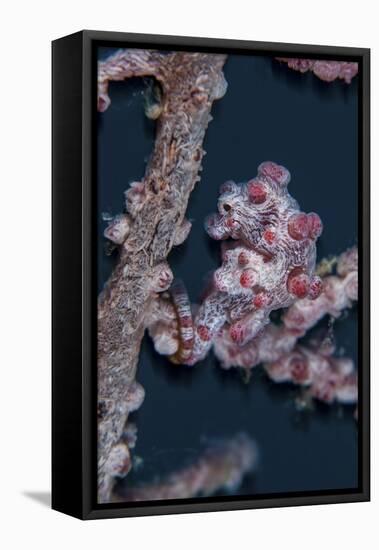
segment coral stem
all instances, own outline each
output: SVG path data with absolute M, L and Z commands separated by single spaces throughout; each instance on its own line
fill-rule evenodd
M 105 234 L 119 247 L 119 261 L 99 298 L 98 313 L 98 409 L 100 413 L 98 421 L 98 500 L 103 503 L 109 500 L 114 470 L 111 458 L 113 447 L 117 446 L 130 411 L 128 395 L 134 383 L 141 341 L 157 294 L 165 291 L 172 280 L 172 274 L 166 261 L 169 251 L 188 234 L 189 227 L 184 218 L 189 196 L 197 180 L 203 156 L 202 145 L 213 101 L 226 93 L 226 83 L 222 71 L 225 55 L 178 52 L 160 52 L 125 48 L 98 65 L 99 111 L 104 112 L 109 105 L 108 85 L 111 80 L 119 81 L 134 76 L 154 76 L 161 83 L 162 93 L 154 150 L 142 181 L 133 183 L 126 192 L 126 216 L 116 220 Z
M 127 487 L 119 490 L 116 499 L 123 501 L 145 501 L 190 498 L 198 496 L 208 496 L 220 490 L 236 491 L 240 485 L 243 477 L 254 470 L 257 460 L 257 454 L 256 445 L 246 433 L 240 433 L 233 438 L 211 444 L 195 462 L 191 465 L 171 474 L 163 480 L 137 487 Z

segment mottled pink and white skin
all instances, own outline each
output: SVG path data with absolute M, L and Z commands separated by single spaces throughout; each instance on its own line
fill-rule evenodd
M 354 402 L 357 397 L 357 379 L 353 364 L 349 359 L 332 357 L 333 350 L 298 347 L 298 341 L 326 315 L 336 318 L 358 299 L 358 247 L 352 247 L 319 271 L 322 277 L 315 273 L 316 241 L 322 230 L 322 223 L 317 214 L 300 212 L 298 204 L 288 193 L 289 173 L 285 168 L 268 161 L 258 167 L 258 175 L 246 184 L 227 183 L 222 186 L 218 204 L 219 212 L 206 219 L 206 228 L 211 237 L 222 241 L 222 265 L 215 271 L 212 281 L 199 306 L 191 306 L 184 284 L 175 282 L 167 293 L 158 295 L 155 311 L 150 315 L 151 323 L 149 331 L 157 351 L 169 355 L 172 362 L 192 365 L 204 358 L 211 347 L 223 368 L 240 367 L 248 371 L 260 364 L 264 365 L 269 376 L 276 381 L 289 381 L 309 387 L 309 395 L 325 402 Z M 270 312 L 281 308 L 285 309 L 280 324 L 270 323 Z M 331 275 L 333 262 L 336 263 L 335 273 Z
M 317 214 L 301 212 L 297 203 L 288 192 L 287 187 L 291 176 L 287 169 L 273 162 L 264 162 L 258 168 L 257 176 L 245 183 L 227 182 L 221 186 L 217 213 L 208 217 L 205 224 L 208 234 L 216 240 L 233 239 L 223 245 L 221 267 L 214 273 L 213 286 L 200 307 L 195 318 L 194 345 L 188 363 L 193 364 L 205 357 L 217 335 L 227 332 L 230 340 L 241 347 L 254 339 L 268 322 L 271 311 L 291 305 L 296 299 L 307 297 L 314 299 L 320 294 L 322 286 L 320 277 L 314 274 L 316 255 L 316 241 L 322 231 L 322 222 Z
M 286 58 L 278 57 L 277 60 L 285 63 L 292 69 L 304 73 L 310 71 L 314 73 L 318 78 L 326 82 L 331 82 L 337 79 L 343 80 L 349 84 L 358 73 L 358 63 L 354 62 L 350 62 L 327 60 L 301 59 L 302 58 Z

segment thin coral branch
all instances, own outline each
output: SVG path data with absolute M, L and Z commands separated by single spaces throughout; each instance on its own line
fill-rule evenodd
M 291 58 L 277 57 L 276 59 L 287 64 L 290 69 L 304 73 L 309 71 L 316 75 L 320 79 L 326 82 L 331 82 L 337 79 L 344 80 L 346 84 L 350 84 L 352 80 L 358 73 L 358 63 L 354 62 L 347 62 L 328 60 L 317 60 L 311 59 Z
M 318 341 L 312 345 L 304 346 L 298 345 L 290 352 L 281 356 L 278 360 L 264 365 L 267 374 L 274 382 L 290 382 L 305 387 L 307 397 L 317 399 L 326 403 L 339 402 L 343 404 L 353 404 L 357 402 L 358 394 L 358 386 L 357 373 L 352 360 L 345 357 L 335 357 L 331 355 L 335 350 L 334 346 L 325 345 L 322 341 Z
M 271 363 L 279 360 L 291 352 L 299 340 L 327 314 L 336 319 L 346 309 L 351 307 L 358 298 L 358 254 L 357 247 L 353 247 L 340 255 L 336 262 L 337 266 L 335 274 L 322 277 L 323 289 L 319 297 L 313 300 L 306 298 L 298 300 L 283 313 L 281 325 L 271 323 L 265 327 L 257 337 L 246 345 L 240 346 L 236 345 L 228 335 L 227 331 L 220 332 L 214 340 L 214 352 L 224 368 L 228 368 L 238 366 L 246 369 L 250 369 L 261 363 Z
M 190 498 L 198 496 L 209 496 L 220 490 L 235 492 L 239 487 L 244 476 L 254 471 L 257 461 L 257 452 L 256 445 L 246 433 L 239 433 L 234 438 L 213 442 L 193 464 L 171 474 L 162 480 L 136 487 L 119 487 L 114 499 L 121 501 L 145 501 Z
M 298 299 L 283 313 L 281 324 L 269 323 L 249 342 L 241 344 L 233 340 L 227 322 L 211 339 L 210 345 L 223 368 L 239 367 L 249 372 L 259 364 L 263 365 L 269 377 L 276 382 L 290 382 L 307 387 L 307 396 L 329 403 L 336 401 L 343 403 L 354 403 L 357 399 L 357 376 L 353 361 L 348 358 L 332 356 L 335 350 L 328 340 L 314 340 L 307 344 L 299 345 L 298 341 L 326 315 L 336 319 L 347 309 L 352 307 L 358 298 L 358 254 L 357 247 L 352 247 L 332 261 L 320 263 L 317 272 L 322 275 L 322 293 L 313 300 L 309 298 Z M 154 330 L 150 333 L 158 350 L 157 343 L 164 338 L 170 338 L 171 345 L 170 352 L 176 351 L 182 345 L 178 328 L 179 320 L 174 321 L 175 309 L 172 305 L 169 330 L 166 326 L 153 324 Z M 182 300 L 189 304 L 189 300 L 184 288 L 181 286 Z M 335 264 L 335 274 L 329 273 Z

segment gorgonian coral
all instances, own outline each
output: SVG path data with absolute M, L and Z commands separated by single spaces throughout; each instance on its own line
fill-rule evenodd
M 298 340 L 326 314 L 336 317 L 357 298 L 357 275 L 356 248 L 339 258 L 337 273 L 315 273 L 316 242 L 322 230 L 321 220 L 316 213 L 303 213 L 286 188 L 291 178 L 288 170 L 272 162 L 261 163 L 256 177 L 246 183 L 227 182 L 221 187 L 217 213 L 206 218 L 206 230 L 213 239 L 222 241 L 222 261 L 201 304 L 192 306 L 184 284 L 174 281 L 167 259 L 172 247 L 181 244 L 187 237 L 191 225 L 185 218 L 188 199 L 199 177 L 203 155 L 203 141 L 213 101 L 222 97 L 227 89 L 222 69 L 226 57 L 218 54 L 155 51 L 130 48 L 119 51 L 98 66 L 98 111 L 104 113 L 111 105 L 109 82 L 135 77 L 151 77 L 160 90 L 154 105 L 147 105 L 146 115 L 158 121 L 155 145 L 143 179 L 131 184 L 125 193 L 125 212 L 111 220 L 103 235 L 119 250 L 117 265 L 99 298 L 98 313 L 98 501 L 111 501 L 114 479 L 126 475 L 132 466 L 130 450 L 135 445 L 136 433 L 130 426 L 127 415 L 140 407 L 145 393 L 136 380 L 137 363 L 143 333 L 147 328 L 157 351 L 176 363 L 192 365 L 203 359 L 212 346 L 222 368 L 239 367 L 248 372 L 260 362 L 273 380 L 294 382 L 305 387 L 311 396 L 326 401 L 350 402 L 356 400 L 357 379 L 350 360 L 332 357 L 332 351 L 299 345 Z M 207 493 L 222 486 L 224 462 L 211 455 L 191 468 L 165 480 L 157 487 L 138 489 L 132 498 L 163 494 L 175 479 L 186 494 Z M 349 83 L 359 69 L 356 63 L 281 58 L 293 69 L 303 72 L 311 71 L 325 82 L 340 79 Z M 270 312 L 286 308 L 280 324 L 270 323 Z M 237 458 L 240 449 L 250 450 L 243 440 L 230 447 Z M 197 484 L 200 474 L 205 484 Z M 229 458 L 228 447 L 222 452 Z
M 283 355 L 276 361 L 264 365 L 267 374 L 274 382 L 290 382 L 306 387 L 308 396 L 330 404 L 335 401 L 348 404 L 356 403 L 358 395 L 357 376 L 353 361 L 349 358 L 332 356 L 335 349 L 334 345 L 329 346 L 317 340 L 306 346 L 297 346 L 291 351 Z
M 344 80 L 348 85 L 358 72 L 358 63 L 354 62 L 350 62 L 329 60 L 320 60 L 296 58 L 290 58 L 278 57 L 277 60 L 285 63 L 292 69 L 304 73 L 310 71 L 314 73 L 317 77 L 326 82 L 331 82 L 337 79 Z
M 326 315 L 337 319 L 344 310 L 351 307 L 358 297 L 358 257 L 357 248 L 353 247 L 342 254 L 336 260 L 336 274 L 329 273 L 330 267 L 322 277 L 322 291 L 318 297 L 313 300 L 309 298 L 298 299 L 283 313 L 280 324 L 269 323 L 254 339 L 244 345 L 238 345 L 231 339 L 227 330 L 220 331 L 216 336 L 213 343 L 215 355 L 219 358 L 222 368 L 239 367 L 249 370 L 261 363 L 271 363 L 276 361 L 293 350 L 297 342 L 301 338 Z M 317 270 L 322 274 L 322 268 Z
M 141 181 L 133 182 L 125 192 L 125 212 L 111 221 L 104 234 L 119 251 L 117 264 L 99 297 L 98 308 L 97 360 L 98 404 L 98 501 L 105 502 L 109 501 L 117 470 L 126 473 L 129 462 L 128 443 L 119 443 L 133 403 L 125 396 L 131 396 L 136 375 L 140 346 L 146 327 L 152 323 L 154 310 L 159 297 L 170 285 L 173 276 L 166 260 L 171 248 L 186 239 L 190 226 L 185 216 L 189 196 L 199 178 L 199 172 L 204 154 L 203 141 L 210 118 L 212 103 L 224 95 L 227 86 L 222 70 L 226 57 L 220 54 L 157 51 L 129 48 L 120 50 L 98 65 L 98 109 L 104 117 L 108 108 L 112 109 L 112 89 L 109 83 L 136 77 L 150 77 L 160 89 L 159 104 L 153 113 L 150 107 L 147 114 L 157 120 L 154 148 Z M 170 325 L 171 306 L 169 304 L 160 315 L 164 318 L 160 327 Z M 161 338 L 162 351 L 169 351 L 170 342 Z
M 179 470 L 160 480 L 156 479 L 151 483 L 133 487 L 127 486 L 120 488 L 116 498 L 123 501 L 144 501 L 187 498 L 192 498 L 198 496 L 209 496 L 220 490 L 231 492 L 238 488 L 244 475 L 253 472 L 257 463 L 257 448 L 254 441 L 245 433 L 241 432 L 231 438 L 223 440 L 218 440 L 211 442 L 199 457 L 191 464 Z

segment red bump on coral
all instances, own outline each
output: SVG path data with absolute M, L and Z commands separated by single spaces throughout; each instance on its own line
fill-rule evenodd
M 239 254 L 238 258 L 238 262 L 240 266 L 246 266 L 249 262 L 249 255 L 247 251 L 243 251 Z
M 314 300 L 320 296 L 323 286 L 322 279 L 318 276 L 313 276 L 310 282 L 309 287 L 308 297 L 312 300 Z
M 250 288 L 256 284 L 257 282 L 257 276 L 256 272 L 252 269 L 245 269 L 242 273 L 240 277 L 240 283 L 242 287 L 246 288 Z
M 308 223 L 309 237 L 313 239 L 317 239 L 321 234 L 323 229 L 323 225 L 319 216 L 315 213 L 309 213 L 307 216 L 308 219 Z
M 309 234 L 308 216 L 304 213 L 296 213 L 289 219 L 288 224 L 288 232 L 290 236 L 294 239 L 299 241 L 307 238 Z
M 309 278 L 307 274 L 303 272 L 300 268 L 296 268 L 288 275 L 287 286 L 288 292 L 298 298 L 304 298 L 307 296 L 309 289 Z
M 202 325 L 198 325 L 200 326 L 197 326 L 197 332 L 201 340 L 205 341 L 209 341 L 211 337 L 210 331 L 209 330 L 206 326 Z
M 261 309 L 268 306 L 269 305 L 271 300 L 267 293 L 263 292 L 258 292 L 255 296 L 253 300 L 254 307 L 258 309 Z
M 233 231 L 237 230 L 239 226 L 239 222 L 235 219 L 231 218 L 229 218 L 226 220 L 226 224 L 227 228 Z
M 236 323 L 230 327 L 230 336 L 233 342 L 238 343 L 242 343 L 245 337 L 245 327 L 240 323 Z
M 285 186 L 289 183 L 290 177 L 289 171 L 284 167 L 270 161 L 266 161 L 261 164 L 258 168 L 258 174 L 265 176 L 269 178 L 274 181 L 281 186 Z
M 269 229 L 266 229 L 263 234 L 263 238 L 268 244 L 272 245 L 275 240 L 276 236 L 275 232 L 273 230 Z
M 294 356 L 291 360 L 289 365 L 292 378 L 295 383 L 301 384 L 307 382 L 309 379 L 309 368 L 308 363 L 305 357 L 299 354 Z
M 248 196 L 250 201 L 254 204 L 261 204 L 265 202 L 267 197 L 267 193 L 264 184 L 253 180 L 252 180 L 247 184 Z
M 358 397 L 357 378 L 353 363 L 350 359 L 343 357 L 335 357 L 331 355 L 332 349 L 325 351 L 319 342 L 318 346 L 310 347 L 298 346 L 275 362 L 265 364 L 265 369 L 270 378 L 278 382 L 291 382 L 305 386 L 310 397 L 328 403 L 335 401 L 348 404 L 356 403 Z

